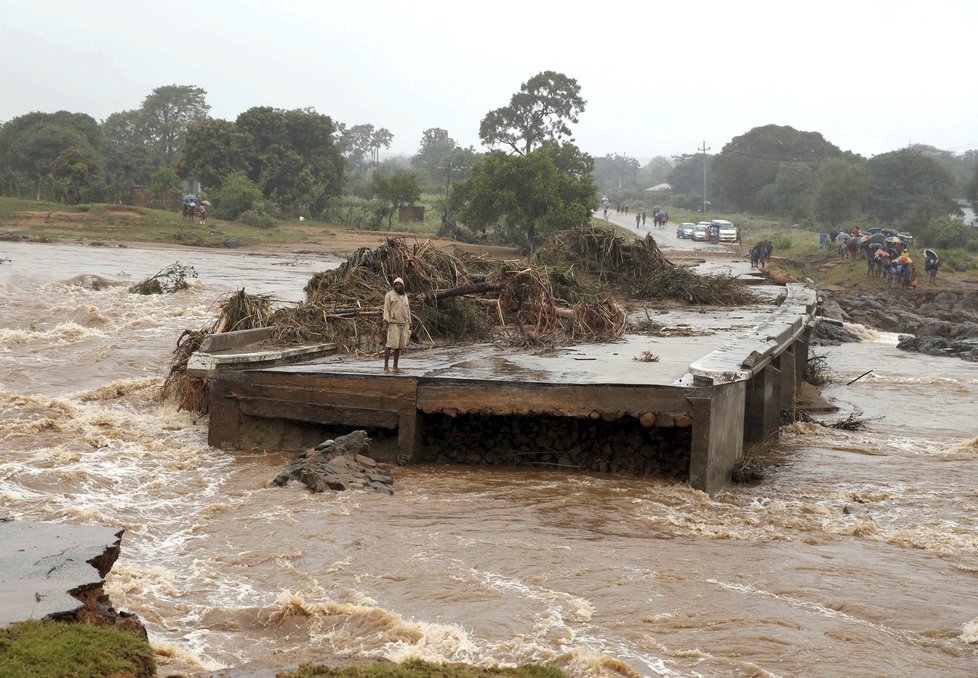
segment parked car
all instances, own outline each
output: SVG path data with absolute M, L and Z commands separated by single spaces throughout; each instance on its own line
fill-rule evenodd
M 689 222 L 685 222 L 680 224 L 677 228 L 677 237 L 683 239 L 691 239 L 693 236 L 693 234 L 696 224 Z
M 706 222 L 701 222 L 695 225 L 692 237 L 693 241 L 704 241 L 708 240 L 708 231 L 710 224 Z
M 736 242 L 739 240 L 737 228 L 729 221 L 723 220 L 714 220 L 710 223 L 718 229 L 718 238 L 720 242 Z

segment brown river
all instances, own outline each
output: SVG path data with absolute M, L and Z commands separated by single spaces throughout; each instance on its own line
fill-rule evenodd
M 228 252 L 123 249 L 2 243 L 0 282 L 0 517 L 125 527 L 121 556 L 106 580 L 114 604 L 143 618 L 164 674 L 210 670 L 256 662 L 276 666 L 330 655 L 461 661 L 482 665 L 541 661 L 578 676 L 978 676 L 978 364 L 897 351 L 894 337 L 864 330 L 864 342 L 823 349 L 836 380 L 825 392 L 847 413 L 855 409 L 875 419 L 867 431 L 849 432 L 800 423 L 786 429 L 769 459 L 774 470 L 758 485 L 731 488 L 714 501 L 684 485 L 651 478 L 466 467 L 397 468 L 395 496 L 358 492 L 312 495 L 302 485 L 269 486 L 291 455 L 216 451 L 206 445 L 206 422 L 162 404 L 157 394 L 179 331 L 211 324 L 215 299 L 235 286 L 297 300 L 310 273 L 336 264 L 324 260 L 250 255 Z M 93 291 L 69 280 L 89 274 L 130 285 L 177 260 L 194 266 L 201 277 L 184 293 L 149 297 L 128 294 L 124 285 Z M 844 384 L 869 369 L 874 373 L 849 386 Z

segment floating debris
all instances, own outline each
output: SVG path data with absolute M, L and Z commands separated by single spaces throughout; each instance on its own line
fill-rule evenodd
M 188 278 L 197 278 L 198 276 L 193 266 L 185 265 L 175 262 L 153 275 L 129 287 L 129 292 L 146 295 L 172 293 L 189 288 Z

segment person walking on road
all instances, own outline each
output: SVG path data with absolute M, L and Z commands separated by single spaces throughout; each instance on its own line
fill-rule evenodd
M 641 228 L 641 215 L 640 213 L 636 213 L 635 218 L 636 224 L 636 228 L 639 229 Z
M 384 358 L 384 372 L 398 374 L 403 372 L 398 366 L 401 351 L 406 347 L 410 339 L 410 333 L 411 313 L 403 279 L 399 277 L 393 281 L 393 289 L 387 292 L 384 299 L 383 312 L 383 324 L 387 337 Z M 393 368 L 389 368 L 389 360 L 393 350 Z

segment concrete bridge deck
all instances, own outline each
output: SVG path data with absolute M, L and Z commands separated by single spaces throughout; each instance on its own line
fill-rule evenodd
M 623 341 L 536 351 L 481 345 L 406 351 L 401 360 L 403 375 L 382 374 L 382 361 L 335 354 L 299 364 L 220 370 L 212 382 L 209 443 L 228 448 L 256 447 L 301 448 L 322 433 L 316 427 L 344 426 L 396 431 L 396 448 L 389 453 L 413 461 L 425 461 L 424 430 L 426 415 L 500 417 L 541 415 L 609 422 L 632 419 L 646 428 L 691 428 L 689 479 L 693 486 L 713 494 L 722 489 L 746 442 L 764 439 L 778 428 L 780 408 L 789 407 L 803 375 L 808 355 L 808 335 L 816 304 L 815 292 L 799 284 L 773 290 L 784 295 L 781 303 L 701 312 L 689 309 L 653 316 L 653 321 L 685 336 L 627 335 Z M 660 358 L 652 363 L 635 359 L 646 351 Z

